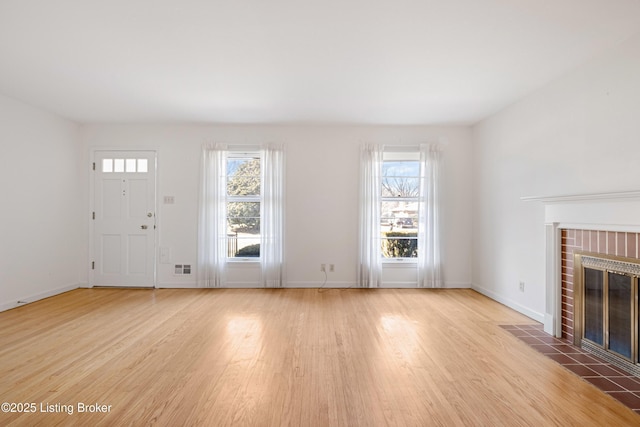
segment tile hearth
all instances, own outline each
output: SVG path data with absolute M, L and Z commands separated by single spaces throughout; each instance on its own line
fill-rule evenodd
M 544 332 L 542 324 L 532 324 L 528 325 L 502 325 L 500 326 L 530 346 L 605 392 L 630 408 L 640 415 L 640 379 L 573 345 L 565 339 L 556 338 Z

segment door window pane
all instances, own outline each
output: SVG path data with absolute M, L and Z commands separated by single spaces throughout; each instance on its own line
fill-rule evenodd
M 124 159 L 114 159 L 114 172 L 119 173 L 121 173 L 125 171 L 125 164 Z
M 105 173 L 109 173 L 113 172 L 113 159 L 103 159 L 102 162 L 102 172 Z
M 131 173 L 137 172 L 136 171 L 136 159 L 126 159 L 126 172 Z

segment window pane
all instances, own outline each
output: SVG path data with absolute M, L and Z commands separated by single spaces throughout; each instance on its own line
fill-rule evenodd
M 386 160 L 383 162 L 382 171 L 383 177 L 419 177 L 419 161 L 412 160 L 396 161 L 390 161 Z
M 240 231 L 250 233 L 259 233 L 260 229 L 260 202 L 229 202 L 227 205 L 227 212 L 229 231 Z
M 146 159 L 137 159 L 137 171 L 140 173 L 147 173 L 148 171 L 148 160 Z
M 233 256 L 234 257 L 260 257 L 260 251 L 259 234 L 256 239 L 238 239 L 237 250 Z
M 227 194 L 232 196 L 247 195 L 260 195 L 260 160 L 256 158 L 243 158 L 241 159 L 228 159 L 227 164 Z
M 237 217 L 241 218 L 252 217 L 260 217 L 260 202 L 229 202 L 227 205 L 227 217 Z
M 258 229 L 251 231 L 244 230 L 232 231 L 230 228 L 227 234 L 227 257 L 260 257 L 260 239 L 259 222 L 258 224 Z
M 382 254 L 384 258 L 416 258 L 418 250 L 417 239 L 417 232 L 393 231 L 388 232 L 382 232 L 381 245 Z
M 419 197 L 419 171 L 420 173 L 419 161 L 411 160 L 387 160 L 383 162 L 382 171 L 383 176 L 381 189 L 383 197 Z
M 418 202 L 406 202 L 402 201 L 398 202 L 392 201 L 383 201 L 381 204 L 381 227 L 382 231 L 393 231 L 399 229 L 417 229 L 418 219 Z
M 113 172 L 113 159 L 103 159 L 102 164 L 102 172 L 106 173 L 110 173 Z
M 114 172 L 120 173 L 125 171 L 124 159 L 114 159 Z
M 419 178 L 401 177 L 384 177 L 382 180 L 382 197 L 419 197 Z
M 136 159 L 126 159 L 126 172 L 130 173 L 135 172 L 136 172 Z
M 227 234 L 227 257 L 259 257 L 260 253 L 260 235 L 248 235 L 244 233 L 231 232 Z
M 227 217 L 228 232 L 230 233 L 234 232 L 255 233 L 260 233 L 260 217 Z

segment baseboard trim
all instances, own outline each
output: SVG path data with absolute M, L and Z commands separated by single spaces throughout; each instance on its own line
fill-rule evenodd
M 380 287 L 380 288 L 385 289 L 416 289 L 417 287 L 417 283 L 413 281 L 408 281 L 410 282 L 383 282 Z
M 562 336 L 561 331 L 557 336 L 555 328 L 554 316 L 550 314 L 546 313 L 545 312 L 544 327 L 544 331 L 549 334 L 553 336 L 561 337 Z
M 323 282 L 317 282 L 289 282 L 286 288 L 321 288 L 319 287 L 328 288 L 354 288 L 359 287 L 353 282 L 326 282 L 323 286 Z M 384 282 L 380 288 L 401 289 L 417 289 L 417 282 L 409 281 L 407 282 Z M 471 284 L 463 282 L 446 282 L 442 288 L 443 289 L 457 289 L 462 288 L 467 289 L 471 288 Z
M 75 284 L 35 294 L 26 297 L 18 298 L 15 302 L 10 302 L 0 303 L 0 312 L 23 306 L 27 304 L 31 303 L 60 294 L 83 287 L 83 284 Z
M 198 288 L 197 283 L 195 282 L 176 282 L 170 283 L 172 282 L 168 283 L 158 283 L 156 287 L 156 288 L 163 289 L 187 289 Z
M 291 281 L 286 284 L 285 288 L 353 288 L 357 287 L 355 282 L 335 281 L 326 281 L 328 282 L 320 281 Z
M 540 323 L 544 324 L 545 320 L 544 314 L 537 312 L 526 307 L 508 298 L 506 298 L 494 292 L 480 286 L 472 284 L 470 289 L 472 289 L 516 311 Z
M 473 288 L 471 284 L 467 282 L 445 282 L 445 284 L 443 288 L 450 289 L 468 289 Z

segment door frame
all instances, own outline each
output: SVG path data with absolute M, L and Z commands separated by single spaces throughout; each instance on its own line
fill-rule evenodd
M 95 259 L 95 246 L 94 223 L 92 217 L 95 210 L 95 184 L 94 165 L 96 161 L 96 153 L 105 151 L 118 152 L 149 152 L 154 154 L 155 158 L 155 173 L 153 178 L 155 191 L 155 201 L 154 206 L 155 222 L 156 226 L 153 231 L 153 241 L 154 245 L 153 256 L 153 286 L 148 289 L 158 288 L 158 231 L 159 217 L 158 182 L 159 150 L 154 147 L 141 147 L 137 148 L 127 147 L 100 146 L 90 148 L 89 153 L 88 169 L 89 173 L 89 208 L 87 213 L 89 220 L 89 237 L 88 282 L 88 288 L 93 288 L 95 284 L 93 263 Z

